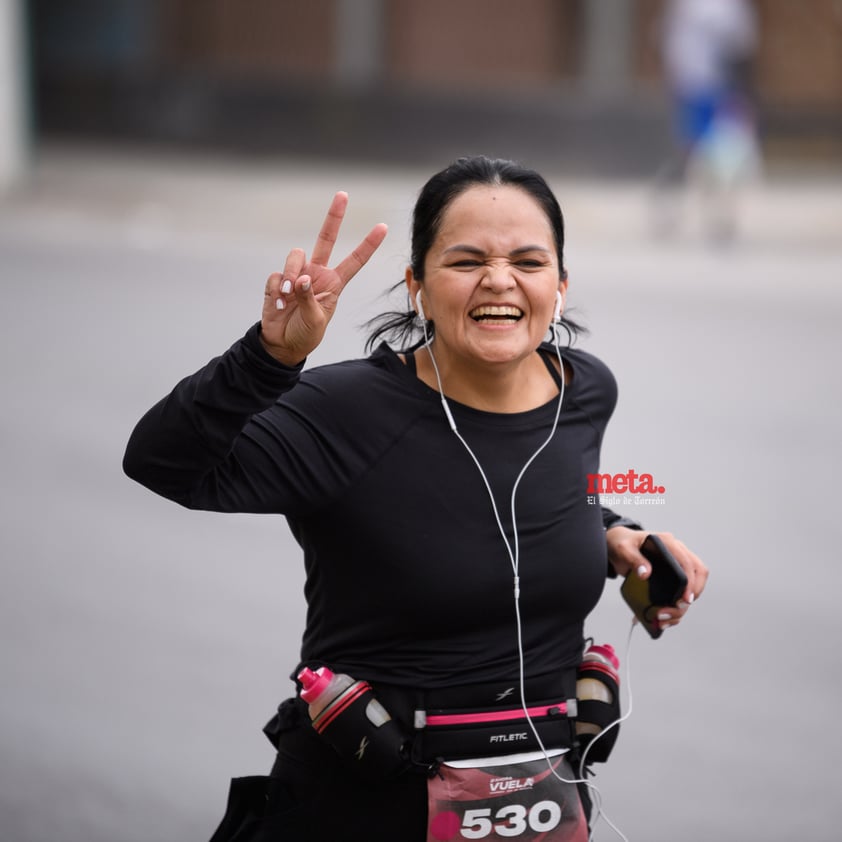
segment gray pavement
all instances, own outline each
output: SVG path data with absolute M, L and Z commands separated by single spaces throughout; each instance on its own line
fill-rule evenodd
M 123 477 L 119 466 L 126 439 L 138 416 L 178 379 L 233 342 L 258 316 L 265 277 L 295 244 L 308 247 L 334 190 L 349 190 L 352 202 L 339 251 L 355 243 L 374 221 L 388 221 L 391 235 L 373 261 L 348 289 L 328 338 L 310 364 L 362 353 L 358 325 L 384 305 L 381 293 L 404 274 L 409 211 L 427 170 L 135 155 L 107 149 L 45 148 L 29 184 L 0 203 L 2 426 L 0 672 L 0 842 L 184 842 L 209 838 L 221 814 L 230 776 L 263 773 L 273 758 L 260 728 L 286 694 L 304 615 L 299 555 L 281 519 L 190 513 L 151 495 Z M 710 564 L 710 587 L 683 625 L 655 643 L 636 631 L 627 652 L 628 616 L 612 583 L 588 626 L 591 635 L 616 645 L 631 670 L 633 709 L 611 761 L 597 776 L 607 814 L 632 842 L 838 840 L 842 809 L 838 803 L 840 618 L 837 603 L 842 587 L 837 536 L 842 292 L 842 179 L 832 174 L 776 172 L 742 196 L 740 236 L 726 248 L 710 245 L 694 202 L 674 239 L 652 236 L 650 186 L 642 182 L 580 181 L 548 173 L 567 213 L 571 302 L 592 331 L 582 345 L 607 360 L 620 382 L 620 403 L 604 444 L 604 470 L 650 472 L 666 487 L 663 505 L 644 509 L 626 501 L 617 508 L 680 536 Z M 619 838 L 602 822 L 597 842 Z

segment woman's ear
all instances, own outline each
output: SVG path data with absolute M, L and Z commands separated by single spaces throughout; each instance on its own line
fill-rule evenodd
M 558 291 L 560 293 L 562 300 L 561 308 L 562 312 L 566 306 L 566 301 L 568 285 L 568 278 L 566 270 L 564 270 L 559 284 Z
M 415 277 L 411 267 L 407 267 L 405 277 L 408 295 L 420 319 L 426 320 L 426 318 L 423 307 L 421 292 L 421 286 Z

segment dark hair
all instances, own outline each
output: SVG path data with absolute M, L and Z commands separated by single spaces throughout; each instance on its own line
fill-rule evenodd
M 439 232 L 444 215 L 453 200 L 470 188 L 479 185 L 498 185 L 515 186 L 527 192 L 543 209 L 552 230 L 562 276 L 567 277 L 563 259 L 564 241 L 564 219 L 559 203 L 546 181 L 540 174 L 513 161 L 476 156 L 460 158 L 430 178 L 421 190 L 413 211 L 410 267 L 417 280 L 423 280 L 426 257 Z M 381 339 L 392 339 L 405 348 L 418 341 L 422 332 L 417 323 L 415 311 L 411 307 L 406 311 L 390 311 L 374 318 L 367 323 L 370 333 L 366 342 L 366 348 L 369 352 Z M 563 317 L 562 322 L 571 336 L 582 331 L 581 327 Z M 389 290 L 393 292 L 403 286 L 402 281 Z M 435 329 L 430 322 L 429 331 Z

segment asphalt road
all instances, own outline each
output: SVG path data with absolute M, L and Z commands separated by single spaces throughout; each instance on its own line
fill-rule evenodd
M 264 279 L 294 245 L 309 247 L 334 189 L 350 190 L 351 209 L 338 251 L 347 250 L 376 220 L 390 222 L 391 236 L 347 292 L 330 334 L 311 364 L 362 353 L 361 322 L 383 306 L 382 291 L 401 278 L 408 257 L 408 214 L 426 171 L 118 156 L 106 150 L 45 150 L 31 184 L 0 204 L 2 451 L 0 558 L 0 842 L 184 842 L 208 839 L 222 813 L 230 776 L 264 773 L 273 755 L 259 729 L 289 692 L 304 614 L 300 557 L 280 518 L 194 514 L 155 497 L 122 476 L 120 462 L 127 436 L 138 417 L 180 378 L 232 343 L 259 315 Z M 610 364 L 620 383 L 620 404 L 605 441 L 603 470 L 649 472 L 666 488 L 662 505 L 641 507 L 628 497 L 617 508 L 684 539 L 712 568 L 709 588 L 682 626 L 655 643 L 636 630 L 627 651 L 629 616 L 611 583 L 588 632 L 617 646 L 630 675 L 634 707 L 610 762 L 597 776 L 607 814 L 632 842 L 836 841 L 842 821 L 838 792 L 842 727 L 839 722 L 842 567 L 838 545 L 842 337 L 842 178 L 783 173 L 751 188 L 744 198 L 739 237 L 728 247 L 713 247 L 693 210 L 673 240 L 652 237 L 647 184 L 553 180 L 567 217 L 570 300 L 592 331 L 582 344 Z M 619 838 L 602 822 L 598 842 Z

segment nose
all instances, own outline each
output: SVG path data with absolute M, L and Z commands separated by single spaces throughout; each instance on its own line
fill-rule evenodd
M 515 286 L 516 282 L 513 269 L 509 264 L 501 262 L 499 263 L 494 262 L 487 265 L 484 272 L 481 284 L 485 289 L 497 293 L 506 291 L 511 289 Z

